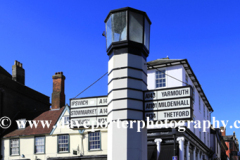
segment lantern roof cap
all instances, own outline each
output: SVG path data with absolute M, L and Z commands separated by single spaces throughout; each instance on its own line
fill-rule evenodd
M 114 9 L 116 10 L 111 10 L 104 21 L 106 23 L 111 14 L 118 12 L 125 11 L 131 11 L 136 12 L 142 14 L 146 17 L 150 24 L 151 24 L 151 22 L 147 14 L 146 13 L 146 12 L 139 10 L 129 7 L 123 7 L 125 8 Z

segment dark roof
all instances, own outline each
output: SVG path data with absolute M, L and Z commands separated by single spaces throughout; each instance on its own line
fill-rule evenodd
M 168 58 L 164 58 L 155 60 L 148 62 L 147 63 L 148 70 L 157 69 L 155 68 L 169 67 L 178 65 L 182 65 L 186 71 L 189 77 L 193 83 L 195 87 L 199 93 L 203 101 L 210 111 L 214 111 L 213 110 L 202 88 L 199 82 L 190 65 L 187 60 L 188 59 L 170 59 L 167 57 Z
M 104 21 L 106 23 L 109 17 L 112 13 L 126 11 L 127 10 L 140 13 L 141 14 L 145 15 L 150 24 L 152 24 L 152 23 L 149 18 L 147 14 L 146 13 L 146 12 L 139 10 L 129 7 L 123 7 L 125 8 L 114 9 L 116 10 L 111 10 L 107 16 Z
M 12 76 L 10 74 L 10 78 L 3 70 L 5 69 L 1 68 L 3 69 L 2 71 L 0 66 L 0 74 L 3 73 L 5 73 L 0 76 L 0 85 L 3 85 L 3 87 L 6 87 L 23 95 L 35 100 L 40 101 L 46 105 L 49 105 L 50 108 L 49 97 L 35 90 L 20 83 L 16 81 L 12 80 Z
M 27 120 L 31 120 L 37 117 L 43 113 L 44 111 L 45 110 L 40 111 L 40 110 L 35 111 L 37 110 L 25 110 L 19 109 L 19 111 L 14 113 L 16 114 L 15 115 L 13 119 L 11 120 L 15 119 L 13 120 L 26 119 L 27 117 Z M 11 126 L 7 129 L 3 130 L 2 136 L 3 135 L 5 135 L 13 131 L 17 128 L 18 128 L 17 123 L 16 123 L 12 121 L 12 122 Z M 28 126 L 27 124 L 26 128 Z
M 0 74 L 4 75 L 10 78 L 12 78 L 11 74 L 9 74 L 1 65 L 0 67 Z
M 232 135 L 226 135 L 228 136 L 223 136 L 223 139 L 226 140 L 233 140 L 234 138 L 234 136 Z
M 175 59 L 161 58 L 163 59 L 159 59 L 147 62 L 149 65 L 161 64 L 166 63 L 178 61 L 183 59 Z
M 51 123 L 49 128 L 45 126 L 45 128 L 44 129 L 39 121 L 39 123 L 37 128 L 34 127 L 32 128 L 29 126 L 24 129 L 16 129 L 15 131 L 11 132 L 3 137 L 6 138 L 15 137 L 24 136 L 37 135 L 48 134 L 52 131 L 53 127 L 57 122 L 63 111 L 65 107 L 60 108 L 62 109 L 56 110 L 51 110 L 44 112 L 33 120 L 51 120 Z

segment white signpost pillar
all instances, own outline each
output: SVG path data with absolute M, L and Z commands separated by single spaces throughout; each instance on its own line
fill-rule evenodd
M 147 130 L 145 126 L 137 133 L 137 123 L 132 123 L 129 121 L 139 121 L 144 120 L 143 103 L 143 93 L 147 88 L 147 71 L 146 58 L 149 52 L 149 43 L 150 25 L 151 23 L 145 12 L 144 12 L 127 7 L 120 9 L 111 11 L 105 20 L 106 26 L 107 52 L 109 56 L 108 69 L 108 122 L 110 123 L 108 127 L 108 160 L 147 160 Z M 117 121 L 118 119 L 120 123 L 113 123 L 113 121 Z

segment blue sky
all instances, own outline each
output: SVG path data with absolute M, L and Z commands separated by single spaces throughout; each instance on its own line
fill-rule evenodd
M 182 59 L 187 58 L 214 110 L 213 116 L 220 120 L 230 120 L 231 123 L 236 120 L 240 120 L 239 111 L 239 88 L 240 30 L 240 0 L 154 0 L 144 1 L 124 0 L 118 1 L 98 0 L 94 1 L 66 0 L 53 0 L 49 1 L 45 0 L 16 0 L 12 1 L 2 0 L 0 3 L 0 65 L 11 73 L 11 67 L 16 59 L 20 61 L 25 69 L 26 77 L 26 85 L 46 95 L 51 96 L 52 90 L 52 75 L 56 72 L 62 71 L 66 77 L 65 86 L 66 102 L 69 103 L 69 99 L 74 97 L 106 72 L 107 68 L 108 57 L 106 53 L 106 43 L 102 33 L 105 29 L 104 20 L 110 10 L 129 6 L 146 12 L 152 21 L 150 45 L 150 53 L 148 61 L 168 56 L 172 59 Z M 85 92 L 82 96 L 107 95 L 107 77 L 104 77 L 102 80 Z M 231 134 L 235 130 L 240 139 L 240 130 L 227 128 L 227 134 Z

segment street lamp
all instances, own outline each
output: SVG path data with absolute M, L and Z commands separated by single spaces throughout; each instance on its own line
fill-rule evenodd
M 106 32 L 107 51 L 108 55 L 114 53 L 116 54 L 120 52 L 130 53 L 137 54 L 141 54 L 141 53 L 146 57 L 147 57 L 149 53 L 150 33 L 150 28 L 151 22 L 145 12 L 128 7 L 124 8 L 123 8 L 115 10 L 110 11 L 110 12 L 105 20 Z
M 137 132 L 137 123 L 132 124 L 132 128 L 118 127 L 118 124 L 109 122 L 119 121 L 120 126 L 131 123 L 131 120 L 138 121 L 144 120 L 143 91 L 147 91 L 147 67 L 146 63 L 149 51 L 150 27 L 151 23 L 146 13 L 132 8 L 128 7 L 110 11 L 110 12 L 105 20 L 106 34 L 105 33 L 107 48 L 107 53 L 109 57 L 108 66 L 108 123 L 109 121 L 108 130 L 108 160 L 147 160 L 147 128 L 143 126 L 141 132 Z

